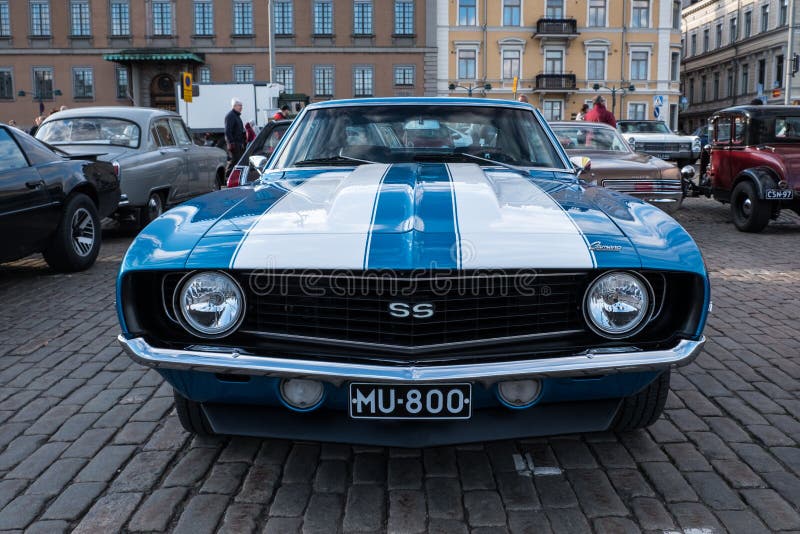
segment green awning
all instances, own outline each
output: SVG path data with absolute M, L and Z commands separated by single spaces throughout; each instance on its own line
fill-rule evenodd
M 189 51 L 183 50 L 162 50 L 146 49 L 144 50 L 123 50 L 116 53 L 104 54 L 104 60 L 122 63 L 128 62 L 151 61 L 174 61 L 193 62 L 202 64 L 205 63 L 204 59 L 199 55 Z

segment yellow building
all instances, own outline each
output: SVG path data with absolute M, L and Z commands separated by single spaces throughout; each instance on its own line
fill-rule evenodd
M 514 99 L 513 78 L 518 77 L 517 95 L 523 94 L 551 120 L 570 119 L 599 93 L 603 93 L 617 118 L 647 119 L 660 118 L 677 129 L 680 98 L 679 76 L 681 53 L 681 2 L 675 0 L 437 0 L 438 95 L 468 96 Z

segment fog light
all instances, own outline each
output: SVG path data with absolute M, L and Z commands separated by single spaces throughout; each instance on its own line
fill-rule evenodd
M 280 387 L 280 393 L 283 400 L 292 408 L 302 411 L 310 410 L 314 408 L 321 402 L 324 391 L 323 383 L 314 380 L 296 379 L 288 379 L 282 381 Z
M 519 380 L 517 381 L 508 381 L 498 383 L 498 394 L 502 402 L 512 408 L 521 408 L 529 406 L 535 401 L 539 394 L 541 389 L 540 381 L 536 380 Z

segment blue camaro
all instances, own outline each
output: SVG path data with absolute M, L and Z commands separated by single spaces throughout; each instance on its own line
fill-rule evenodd
M 168 211 L 139 234 L 126 255 L 118 279 L 120 342 L 134 360 L 157 369 L 174 388 L 177 412 L 185 429 L 198 434 L 232 434 L 413 447 L 575 432 L 636 429 L 651 424 L 661 415 L 669 388 L 670 366 L 691 363 L 704 344 L 702 333 L 710 303 L 710 287 L 700 251 L 682 227 L 662 211 L 636 198 L 585 184 L 539 112 L 527 104 L 483 99 L 415 99 L 333 101 L 309 106 L 297 118 L 269 160 L 253 161 L 261 176 L 255 183 L 202 196 Z

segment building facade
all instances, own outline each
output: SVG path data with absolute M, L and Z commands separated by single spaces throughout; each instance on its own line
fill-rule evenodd
M 275 63 L 270 81 L 268 0 L 0 0 L 0 120 L 29 126 L 41 109 L 95 105 L 134 105 L 175 108 L 175 85 L 182 70 L 192 72 L 197 83 L 274 81 L 285 85 L 287 92 L 307 95 L 312 100 L 355 97 L 435 94 L 436 57 L 435 26 L 426 24 L 435 14 L 433 3 L 420 0 L 273 0 Z
M 681 3 L 676 0 L 588 0 L 580 2 L 567 2 L 563 0 L 436 0 L 438 8 L 437 42 L 439 50 L 438 93 L 442 95 L 484 94 L 498 98 L 513 98 L 513 77 L 518 77 L 518 93 L 527 95 L 530 102 L 540 108 L 549 120 L 570 119 L 599 93 L 605 95 L 617 118 L 660 118 L 674 127 L 678 123 Z
M 686 110 L 681 115 L 682 128 L 689 132 L 704 124 L 710 115 L 717 110 L 737 104 L 747 104 L 757 97 L 768 104 L 785 104 L 788 90 L 790 103 L 800 99 L 800 77 L 791 78 L 788 44 L 790 33 L 791 0 L 707 0 L 688 5 L 683 11 L 683 31 L 684 53 L 681 78 Z M 800 52 L 796 37 L 793 52 Z M 790 82 L 787 88 L 787 74 Z

